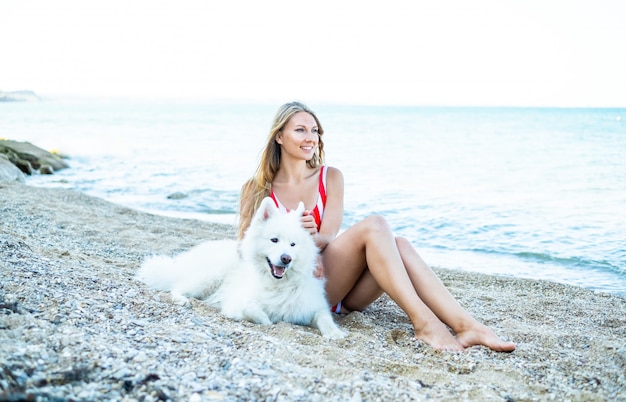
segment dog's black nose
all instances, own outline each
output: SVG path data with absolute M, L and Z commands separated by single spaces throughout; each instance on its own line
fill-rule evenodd
M 292 260 L 291 256 L 287 254 L 283 254 L 282 256 L 281 254 L 281 262 L 284 264 L 289 264 Z

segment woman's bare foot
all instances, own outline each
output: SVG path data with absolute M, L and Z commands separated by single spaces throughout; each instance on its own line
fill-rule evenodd
M 476 345 L 480 345 L 485 346 L 495 351 L 502 352 L 513 352 L 517 346 L 512 342 L 505 341 L 500 338 L 488 327 L 477 322 L 476 325 L 464 331 L 458 333 L 456 338 L 460 344 L 464 346 L 465 348 Z
M 436 350 L 447 351 L 463 351 L 465 348 L 463 344 L 456 338 L 455 338 L 444 324 L 440 322 L 434 322 L 425 326 L 420 329 L 415 329 L 415 337 L 423 341 Z

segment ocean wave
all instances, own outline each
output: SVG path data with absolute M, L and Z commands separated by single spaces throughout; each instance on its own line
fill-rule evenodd
M 556 265 L 571 269 L 607 272 L 617 274 L 626 278 L 626 271 L 623 267 L 617 266 L 606 260 L 596 260 L 580 257 L 561 257 L 539 252 L 521 251 L 523 252 L 505 252 L 493 250 L 479 249 L 472 249 L 471 252 L 503 255 L 518 258 L 526 262 Z

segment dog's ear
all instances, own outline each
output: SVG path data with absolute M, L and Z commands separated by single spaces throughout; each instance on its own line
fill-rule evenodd
M 265 221 L 275 213 L 278 209 L 276 206 L 274 200 L 269 197 L 265 197 L 262 201 L 256 213 L 256 218 L 261 221 Z
M 303 213 L 305 209 L 304 203 L 301 200 L 298 205 L 295 211 L 293 212 L 297 215 L 295 216 L 302 216 Z

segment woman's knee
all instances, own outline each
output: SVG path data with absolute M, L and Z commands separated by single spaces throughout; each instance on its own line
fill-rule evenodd
M 396 245 L 403 261 L 408 270 L 413 269 L 421 268 L 425 268 L 430 269 L 428 265 L 424 262 L 422 258 L 411 242 L 405 238 L 401 237 L 396 237 Z
M 397 237 L 395 238 L 397 246 L 401 253 L 403 251 L 408 251 L 413 249 L 412 245 L 406 238 L 402 237 Z
M 385 218 L 379 215 L 371 215 L 363 220 L 367 233 L 376 235 L 381 234 L 392 234 L 391 228 Z

